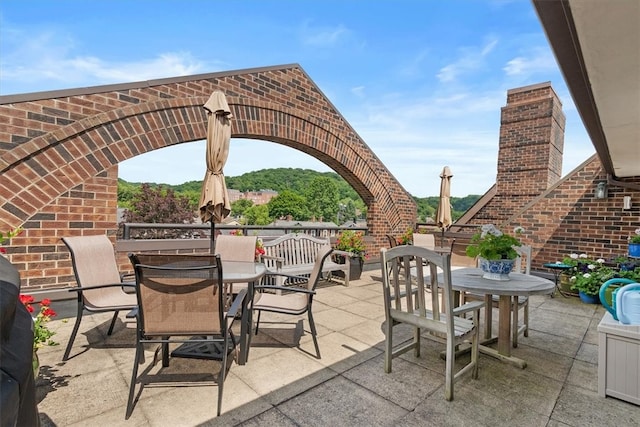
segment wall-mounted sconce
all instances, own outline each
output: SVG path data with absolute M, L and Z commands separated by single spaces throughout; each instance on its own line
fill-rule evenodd
M 631 196 L 624 196 L 623 199 L 623 208 L 624 210 L 628 210 L 631 209 L 632 204 L 631 201 Z
M 594 197 L 596 199 L 606 199 L 607 197 L 607 182 L 605 181 L 600 181 L 602 182 L 598 182 L 595 190 Z

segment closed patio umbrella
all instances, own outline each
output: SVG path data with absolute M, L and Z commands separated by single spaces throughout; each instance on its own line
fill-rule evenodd
M 208 115 L 206 158 L 207 169 L 204 177 L 200 201 L 200 216 L 203 223 L 209 221 L 211 222 L 211 253 L 214 253 L 215 245 L 215 222 L 219 223 L 229 215 L 231 209 L 223 171 L 224 166 L 228 157 L 231 132 L 230 120 L 232 116 L 224 93 L 215 90 L 204 105 Z
M 450 197 L 450 181 L 452 176 L 453 176 L 449 167 L 446 165 L 440 175 L 441 179 L 439 202 L 436 214 L 436 223 L 442 230 L 441 245 L 443 245 L 444 235 L 444 231 L 449 228 L 452 223 L 452 219 Z

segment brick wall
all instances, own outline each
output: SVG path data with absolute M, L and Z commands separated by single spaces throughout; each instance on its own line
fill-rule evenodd
M 25 233 L 12 241 L 8 251 L 11 261 L 19 264 L 25 288 L 43 288 L 63 285 L 72 275 L 67 252 L 59 241 L 59 237 L 81 233 L 114 235 L 116 228 L 116 183 L 118 163 L 135 156 L 171 145 L 206 139 L 206 116 L 202 106 L 214 90 L 225 92 L 234 117 L 232 121 L 232 137 L 272 141 L 298 149 L 322 161 L 338 173 L 355 189 L 366 204 L 375 208 L 369 210 L 370 253 L 385 243 L 384 235 L 399 225 L 405 228 L 416 222 L 416 206 L 412 199 L 301 68 L 296 64 L 290 65 L 106 86 L 0 97 L 0 230 L 10 230 L 19 226 L 25 227 Z
M 507 105 L 502 108 L 498 163 L 495 195 L 486 203 L 467 213 L 462 222 L 470 224 L 495 223 L 508 233 L 517 225 L 527 229 L 522 241 L 533 246 L 532 268 L 543 271 L 542 263 L 559 261 L 571 253 L 588 253 L 591 258 L 612 258 L 627 253 L 627 239 L 640 225 L 640 178 L 621 180 L 610 186 L 608 198 L 603 200 L 593 199 L 597 183 L 607 179 L 599 160 L 595 155 L 561 179 L 565 120 L 560 101 L 548 82 L 507 91 Z M 630 210 L 622 210 L 624 196 L 630 196 L 635 203 Z

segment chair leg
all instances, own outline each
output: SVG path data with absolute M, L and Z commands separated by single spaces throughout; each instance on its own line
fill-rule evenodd
M 476 322 L 475 328 L 475 332 L 472 338 L 471 357 L 471 362 L 473 363 L 472 374 L 473 379 L 478 379 L 478 368 L 479 346 L 479 339 L 480 335 L 479 330 L 479 326 Z M 478 315 L 479 317 L 479 312 Z
M 136 347 L 136 351 L 134 360 L 134 364 L 132 374 L 130 385 L 129 393 L 126 410 L 125 419 L 128 420 L 132 412 L 133 408 L 133 402 L 134 398 L 135 386 L 137 379 L 138 367 L 141 362 L 140 359 L 140 355 L 144 353 L 143 345 L 139 342 L 137 342 Z
M 109 336 L 112 334 L 114 326 L 118 316 L 119 311 L 115 311 L 107 333 Z
M 524 323 L 524 336 L 527 337 L 529 336 L 529 300 L 527 300 L 524 306 L 524 313 L 523 317 Z
M 516 349 L 518 345 L 519 327 L 518 310 L 519 312 L 518 296 L 513 297 L 512 308 L 512 346 Z
M 255 335 L 259 334 L 258 333 L 259 323 L 260 322 L 261 310 L 258 310 L 257 320 L 256 325 Z
M 388 317 L 384 323 L 385 343 L 384 371 L 389 374 L 392 370 L 392 321 Z
M 310 327 L 314 344 L 317 356 L 317 359 L 321 359 L 320 351 L 319 346 L 317 340 L 317 333 L 315 325 L 312 314 L 311 309 L 308 309 L 308 315 Z
M 71 350 L 76 336 L 81 322 L 84 309 L 83 303 L 79 302 L 78 305 L 78 309 L 74 326 L 62 360 L 64 361 L 68 360 L 69 355 Z
M 221 411 L 223 394 L 223 390 L 225 378 L 227 361 L 228 353 L 228 339 L 226 334 L 223 334 L 223 339 L 224 339 L 222 360 L 221 365 L 220 372 L 218 380 L 218 391 L 217 414 L 218 418 L 221 414 Z
M 453 386 L 454 378 L 453 371 L 455 359 L 455 346 L 452 338 L 447 338 L 446 346 L 445 377 L 445 399 L 449 401 L 453 400 Z
M 164 342 L 161 344 L 162 348 L 162 366 L 164 367 L 168 367 L 169 365 L 169 346 L 168 342 Z M 168 340 L 169 338 L 170 337 L 166 336 L 162 339 Z

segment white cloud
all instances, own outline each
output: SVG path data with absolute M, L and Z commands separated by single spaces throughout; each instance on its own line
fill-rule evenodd
M 355 96 L 360 97 L 364 97 L 365 86 L 359 86 L 351 88 L 351 91 Z
M 350 32 L 345 26 L 341 25 L 334 27 L 329 27 L 313 28 L 307 23 L 303 26 L 302 33 L 303 31 L 302 42 L 305 44 L 317 47 L 330 47 L 334 46 L 349 36 Z
M 108 61 L 95 56 L 75 54 L 78 44 L 70 35 L 48 31 L 26 35 L 24 32 L 10 29 L 1 33 L 1 37 L 7 37 L 2 42 L 3 54 L 0 58 L 0 64 L 2 71 L 0 75 L 0 85 L 2 94 L 58 89 L 62 87 L 71 87 L 140 81 L 159 78 L 196 74 L 205 71 L 211 71 L 211 65 L 197 59 L 189 52 L 166 52 L 153 56 L 132 61 Z M 13 87 L 18 89 L 9 91 Z
M 519 56 L 509 60 L 503 69 L 507 76 L 530 76 L 535 73 L 550 73 L 557 69 L 556 61 L 552 54 L 548 48 L 539 48 L 531 48 L 531 54 L 527 56 Z
M 441 68 L 439 72 L 436 76 L 441 82 L 446 83 L 454 81 L 460 76 L 472 72 L 485 66 L 486 61 L 485 56 L 489 55 L 494 50 L 498 43 L 497 38 L 493 37 L 488 37 L 483 46 L 476 48 L 465 47 L 460 49 L 461 55 L 456 61 Z

